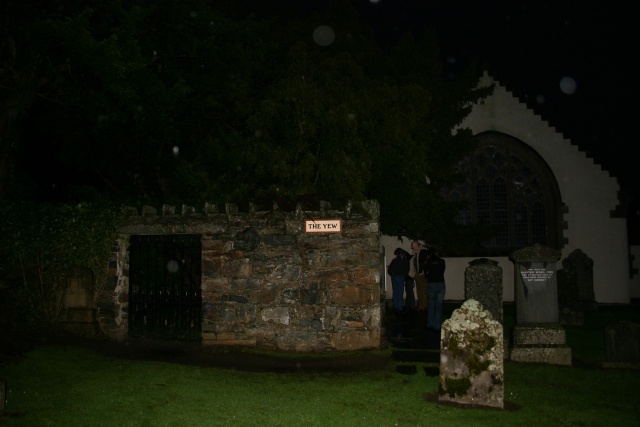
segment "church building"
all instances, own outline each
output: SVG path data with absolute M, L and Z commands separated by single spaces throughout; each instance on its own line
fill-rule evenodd
M 486 73 L 480 79 L 479 87 L 495 84 L 493 94 L 476 105 L 460 127 L 471 129 L 478 142 L 478 149 L 461 164 L 468 181 L 452 196 L 470 201 L 468 208 L 460 213 L 458 220 L 463 223 L 483 222 L 503 230 L 484 245 L 500 256 L 488 258 L 498 261 L 503 270 L 504 301 L 513 301 L 513 264 L 505 248 L 521 248 L 537 243 L 560 250 L 563 258 L 557 262 L 557 268 L 562 269 L 562 260 L 578 249 L 593 261 L 593 281 L 595 298 L 598 303 L 629 303 L 631 299 L 640 297 L 640 283 L 632 254 L 638 250 L 628 246 L 626 214 L 620 202 L 620 186 L 616 179 L 559 132 L 535 113 L 497 81 Z M 464 270 L 478 257 L 446 258 L 447 300 L 464 300 Z M 388 264 L 395 248 L 399 246 L 409 250 L 409 241 L 391 236 L 383 236 L 381 242 L 384 247 Z M 390 296 L 390 285 L 386 292 Z

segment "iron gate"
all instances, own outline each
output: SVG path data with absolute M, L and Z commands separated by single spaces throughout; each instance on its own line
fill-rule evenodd
M 197 341 L 201 339 L 202 306 L 201 287 L 201 235 L 137 235 L 130 237 L 129 262 L 129 312 L 128 321 L 130 337 L 147 337 L 152 338 Z

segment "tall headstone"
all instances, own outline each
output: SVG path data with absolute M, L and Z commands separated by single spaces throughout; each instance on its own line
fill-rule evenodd
M 563 269 L 571 274 L 575 281 L 575 285 L 577 294 L 577 310 L 588 311 L 593 311 L 597 310 L 597 305 L 595 298 L 593 279 L 593 262 L 581 249 L 577 249 L 572 252 L 562 261 Z
M 571 350 L 566 344 L 566 337 L 564 329 L 559 323 L 558 299 L 556 265 L 556 261 L 560 259 L 561 251 L 538 244 L 515 251 L 512 256 L 515 266 L 514 270 L 515 274 L 516 324 L 513 335 L 514 344 L 510 352 L 510 359 L 515 361 L 567 365 L 571 365 Z
M 497 261 L 482 258 L 471 261 L 465 271 L 465 300 L 473 299 L 481 303 L 485 310 L 489 311 L 492 315 L 493 319 L 503 324 L 503 293 L 502 270 Z
M 481 258 L 469 262 L 469 266 L 465 271 L 465 300 L 473 299 L 479 302 L 484 308 L 492 314 L 493 319 L 499 322 L 503 325 L 503 290 L 502 269 L 497 261 L 492 260 L 485 258 Z M 505 333 L 503 345 L 504 350 L 504 358 L 508 360 L 508 351 L 509 345 L 507 337 Z
M 574 271 L 565 269 L 557 270 L 558 296 L 558 300 L 559 320 L 562 325 L 582 325 L 584 322 L 584 313 L 579 307 L 579 299 L 577 279 Z
M 440 372 L 439 381 L 439 401 L 452 402 L 463 405 L 499 408 L 504 409 L 504 382 L 503 329 L 501 324 L 492 318 L 491 313 L 483 308 L 479 302 L 471 299 L 464 302 L 460 308 L 454 311 L 451 317 L 443 322 L 441 333 Z

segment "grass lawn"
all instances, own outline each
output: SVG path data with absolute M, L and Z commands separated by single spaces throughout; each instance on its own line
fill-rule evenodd
M 0 368 L 0 378 L 7 381 L 5 413 L 0 419 L 0 426 L 210 426 L 227 425 L 250 426 L 397 426 L 640 426 L 640 371 L 629 369 L 602 369 L 593 364 L 589 368 L 505 363 L 505 399 L 509 404 L 506 410 L 458 408 L 431 402 L 425 396 L 437 392 L 439 379 L 422 374 L 404 375 L 396 372 L 393 363 L 387 368 L 366 372 L 342 373 L 260 373 L 182 365 L 156 361 L 132 360 L 106 356 L 82 347 L 57 345 L 39 347 L 27 353 L 19 362 L 7 364 Z M 568 339 L 576 357 L 591 361 L 602 360 L 604 351 L 602 323 L 621 313 L 636 320 L 638 306 L 602 310 L 589 316 L 584 326 L 567 327 Z

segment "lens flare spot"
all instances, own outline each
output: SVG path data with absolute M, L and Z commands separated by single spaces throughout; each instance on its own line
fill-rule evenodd
M 318 45 L 323 46 L 328 46 L 334 42 L 335 38 L 335 34 L 334 30 L 330 27 L 325 25 L 321 25 L 316 28 L 313 33 L 313 39 Z
M 561 91 L 566 94 L 570 95 L 574 93 L 576 91 L 577 87 L 576 83 L 574 79 L 568 76 L 563 76 L 559 83 L 559 84 Z
M 167 269 L 170 273 L 174 273 L 178 271 L 179 267 L 179 263 L 175 260 L 169 260 L 167 264 Z

